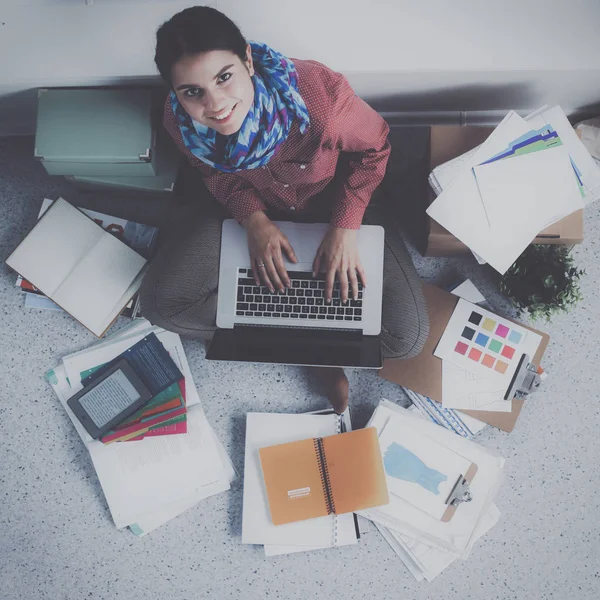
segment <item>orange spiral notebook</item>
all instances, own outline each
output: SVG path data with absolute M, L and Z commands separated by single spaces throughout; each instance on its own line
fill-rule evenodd
M 373 427 L 320 438 L 314 438 L 262 448 L 259 451 L 272 522 L 277 525 L 325 516 L 329 514 L 342 514 L 387 504 L 389 500 L 387 485 L 377 433 Z

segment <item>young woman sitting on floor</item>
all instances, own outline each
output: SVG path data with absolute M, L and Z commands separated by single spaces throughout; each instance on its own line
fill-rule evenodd
M 265 44 L 247 42 L 236 25 L 223 14 L 209 7 L 193 7 L 178 13 L 158 29 L 155 62 L 170 91 L 164 107 L 164 126 L 191 165 L 178 191 L 189 199 L 174 220 L 169 234 L 151 265 L 141 289 L 142 313 L 152 323 L 187 336 L 209 339 L 215 330 L 221 226 L 223 219 L 233 217 L 246 229 L 252 270 L 258 282 L 274 293 L 291 284 L 283 260 L 295 261 L 294 249 L 272 220 L 330 223 L 315 256 L 313 269 L 326 279 L 326 297 L 331 299 L 334 279 L 339 281 L 342 301 L 358 296 L 358 281 L 366 283 L 357 249 L 357 231 L 362 222 L 385 226 L 382 332 L 383 356 L 409 358 L 419 353 L 428 335 L 428 319 L 420 282 L 400 235 L 389 223 L 381 185 L 389 156 L 388 127 L 384 120 L 354 93 L 344 76 L 313 60 L 290 59 Z M 317 368 L 335 411 L 342 412 L 348 404 L 348 381 L 342 368 Z

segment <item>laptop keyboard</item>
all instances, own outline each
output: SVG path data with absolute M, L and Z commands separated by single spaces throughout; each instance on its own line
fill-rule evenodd
M 265 286 L 256 286 L 251 269 L 239 268 L 238 273 L 236 316 L 271 318 L 275 320 L 285 318 L 330 321 L 347 321 L 360 322 L 362 318 L 363 286 L 359 281 L 358 287 L 359 291 L 357 301 L 350 299 L 342 303 L 339 282 L 335 280 L 331 304 L 325 304 L 325 280 L 313 278 L 311 272 L 300 272 L 288 271 L 291 287 L 272 294 Z

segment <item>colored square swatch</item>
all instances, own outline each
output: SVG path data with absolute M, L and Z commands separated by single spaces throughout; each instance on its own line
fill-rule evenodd
M 469 340 L 472 340 L 474 335 L 475 335 L 475 330 L 474 330 L 469 327 L 465 327 L 462 333 L 462 337 L 463 337 Z
M 487 343 L 489 340 L 489 336 L 482 334 L 484 333 L 479 333 L 475 341 L 478 345 L 485 347 Z
M 509 333 L 510 329 L 504 325 L 500 324 L 497 327 L 496 331 L 496 335 L 500 336 L 498 337 L 506 338 L 507 334 Z
M 513 330 L 512 329 L 508 338 L 512 343 L 518 344 L 520 343 L 523 335 Z
M 492 351 L 497 353 L 500 352 L 500 351 L 502 347 L 502 343 L 497 340 L 492 340 L 489 345 L 488 349 Z
M 508 359 L 512 359 L 513 356 L 515 352 L 515 349 L 507 345 L 505 345 L 501 353 L 502 355 Z
M 466 344 L 462 342 L 458 342 L 454 350 L 460 354 L 465 355 L 467 351 L 468 347 L 467 344 Z
M 482 353 L 481 351 L 474 348 L 472 348 L 467 356 L 471 359 L 475 361 L 479 361 L 480 357 L 481 357 Z
M 479 325 L 482 319 L 482 315 L 474 311 L 470 314 L 469 321 L 475 325 Z
M 485 354 L 481 364 L 485 366 L 490 368 L 493 367 L 494 361 L 495 363 L 495 358 L 489 354 Z
M 494 368 L 494 370 L 503 374 L 507 371 L 508 367 L 508 364 L 500 360 L 498 360 Z
M 491 332 L 493 331 L 496 324 L 497 323 L 493 320 L 488 318 L 486 318 L 481 326 L 484 329 Z

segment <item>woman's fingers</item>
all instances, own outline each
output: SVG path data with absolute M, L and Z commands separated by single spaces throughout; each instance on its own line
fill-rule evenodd
M 255 281 L 258 277 L 259 283 L 258 281 L 257 285 L 263 285 L 270 289 L 274 288 L 272 284 L 267 271 L 266 264 L 267 259 L 256 258 L 254 262 L 253 267 L 253 272 L 255 276 Z
M 274 280 L 276 287 L 279 291 L 283 292 L 285 287 L 290 287 L 291 283 L 284 263 L 281 251 L 279 251 L 274 253 L 273 260 L 274 266 L 278 276 L 277 280 Z
M 358 291 L 359 293 L 358 287 L 357 270 L 354 266 L 348 269 L 349 288 L 350 287 L 349 291 L 352 299 L 357 300 L 358 298 Z
M 327 303 L 330 303 L 332 299 L 334 282 L 335 278 L 335 274 L 336 272 L 335 267 L 329 266 L 326 272 L 325 283 L 325 298 Z
M 270 280 L 268 287 L 271 293 L 275 293 L 275 289 L 282 291 L 284 287 L 277 269 L 273 258 L 265 260 L 265 269 Z M 283 270 L 285 271 L 285 267 Z
M 313 270 L 312 275 L 313 277 L 317 277 L 319 275 L 321 267 L 321 255 L 318 251 L 313 262 L 313 265 L 312 270 Z
M 348 271 L 347 267 L 343 266 L 338 270 L 338 275 L 340 283 L 340 294 L 342 302 L 345 303 L 348 299 Z
M 364 288 L 366 288 L 367 284 L 367 281 L 366 274 L 359 260 L 356 267 L 356 270 Z

